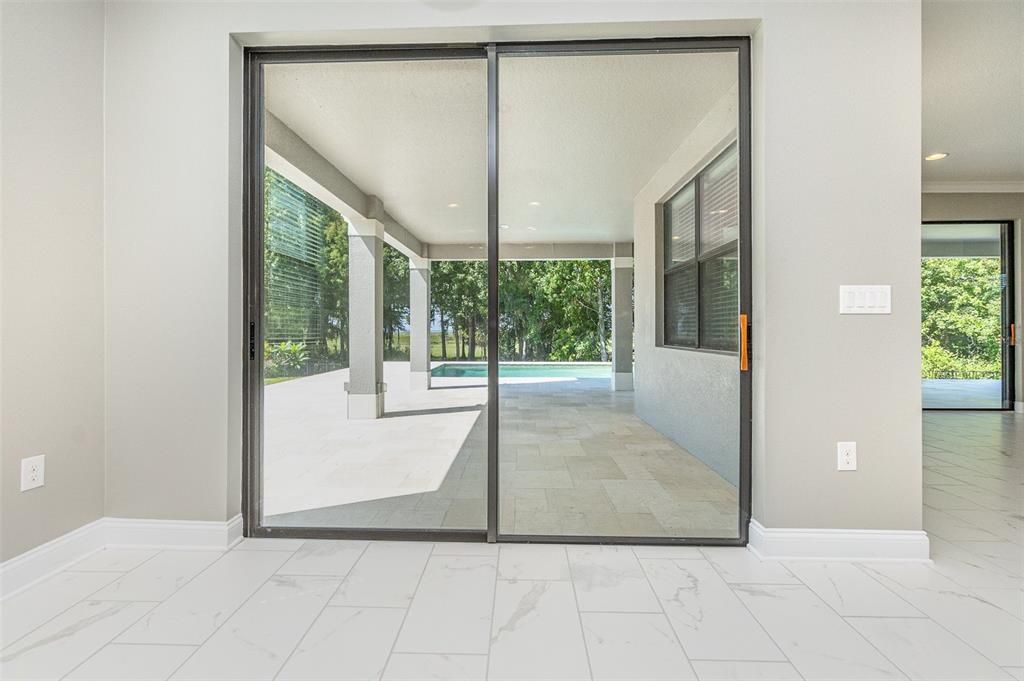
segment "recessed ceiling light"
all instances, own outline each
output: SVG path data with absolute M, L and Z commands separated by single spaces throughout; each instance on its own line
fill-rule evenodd
M 502 229 L 508 229 L 511 227 L 507 224 L 501 224 L 500 227 Z
M 460 204 L 453 202 L 451 203 L 449 203 L 448 206 L 450 208 L 455 208 L 459 207 Z
M 677 235 L 676 236 L 672 236 L 672 240 L 679 240 L 681 237 Z
M 530 201 L 528 205 L 531 206 L 539 206 L 541 205 L 539 201 Z
M 528 226 L 526 229 L 530 231 L 535 231 L 538 229 L 534 226 Z
M 937 152 L 928 155 L 924 157 L 924 160 L 929 161 L 934 161 L 941 160 L 947 158 L 949 154 L 945 152 Z

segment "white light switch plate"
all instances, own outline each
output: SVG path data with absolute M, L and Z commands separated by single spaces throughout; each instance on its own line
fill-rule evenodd
M 891 314 L 891 285 L 840 285 L 839 290 L 839 314 Z
M 21 479 L 20 490 L 24 491 L 43 486 L 45 479 L 45 455 L 37 455 L 37 456 L 25 458 L 21 460 Z
M 842 471 L 853 471 L 857 470 L 857 461 L 856 442 L 837 442 L 837 453 L 838 457 L 837 466 L 837 470 Z

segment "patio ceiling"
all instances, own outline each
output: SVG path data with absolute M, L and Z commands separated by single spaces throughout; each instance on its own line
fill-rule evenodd
M 637 56 L 607 55 L 503 59 L 500 86 L 501 161 L 500 206 L 504 240 L 518 243 L 632 242 L 633 198 L 715 104 L 736 85 L 734 54 L 658 54 Z M 388 212 L 422 242 L 433 244 L 483 243 L 486 238 L 486 64 L 484 60 L 432 61 L 273 65 L 266 70 L 266 108 L 369 196 L 379 196 Z

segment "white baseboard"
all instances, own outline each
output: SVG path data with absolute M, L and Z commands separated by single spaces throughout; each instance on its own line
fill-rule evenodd
M 5 597 L 15 593 L 105 546 L 105 517 L 94 521 L 12 558 L 0 564 L 0 597 Z
M 228 521 L 183 521 L 113 518 L 104 517 L 54 539 L 0 564 L 0 598 L 5 598 L 33 584 L 103 548 L 110 546 L 146 548 L 209 549 L 229 549 L 242 539 L 242 519 L 240 515 Z
M 226 522 L 208 521 L 185 521 L 106 518 L 106 546 L 119 546 L 191 549 L 228 549 L 242 539 L 242 519 L 239 515 Z
M 766 528 L 753 518 L 750 523 L 748 548 L 764 560 L 798 560 L 865 561 L 890 560 L 913 561 L 926 561 L 930 559 L 928 535 L 923 531 L 827 529 Z

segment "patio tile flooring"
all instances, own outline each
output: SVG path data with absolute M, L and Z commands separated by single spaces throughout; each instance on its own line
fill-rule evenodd
M 434 378 L 430 392 L 410 392 L 406 363 L 387 362 L 384 373 L 388 385 L 386 418 L 368 421 L 349 421 L 344 417 L 347 370 L 276 384 L 266 388 L 265 507 L 268 525 L 283 526 L 421 529 L 484 529 L 486 516 L 486 390 L 482 379 Z M 736 488 L 675 443 L 634 415 L 632 393 L 610 391 L 608 379 L 508 379 L 502 379 L 500 437 L 501 533 L 521 535 L 553 535 L 737 537 L 738 506 Z

